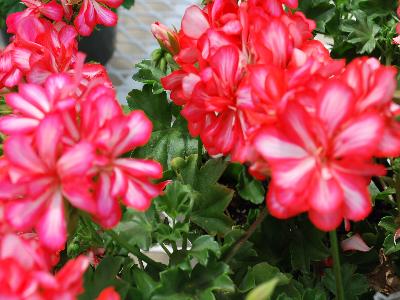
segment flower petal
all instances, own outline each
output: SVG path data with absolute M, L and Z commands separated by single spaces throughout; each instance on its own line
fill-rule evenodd
M 368 246 L 364 241 L 359 234 L 356 234 L 342 241 L 341 242 L 340 244 L 343 251 L 353 251 L 368 252 L 373 248 L 368 247 Z
M 62 195 L 60 191 L 55 191 L 49 200 L 48 206 L 36 227 L 39 236 L 42 244 L 46 247 L 55 251 L 63 249 L 67 238 L 67 233 L 63 202 Z
M 341 206 L 343 202 L 343 192 L 340 186 L 336 180 L 332 175 L 328 174 L 323 174 L 331 171 L 323 169 L 321 174 L 315 174 L 315 178 L 310 187 L 310 194 L 309 199 L 310 207 L 315 211 L 324 214 L 325 212 L 334 211 L 338 210 Z
M 341 123 L 348 117 L 352 114 L 353 108 L 355 103 L 354 100 L 355 100 L 351 89 L 345 84 L 338 80 L 331 80 L 325 85 L 319 93 L 318 108 L 318 117 L 322 120 L 325 125 L 328 132 L 329 136 L 331 136 Z
M 205 15 L 202 11 L 198 6 L 193 5 L 186 9 L 185 13 L 183 17 L 181 27 L 184 34 L 190 38 L 194 39 L 198 39 L 206 32 L 210 25 Z
M 343 131 L 339 133 L 334 142 L 334 153 L 335 157 L 353 156 L 362 157 L 369 157 L 373 155 L 379 144 L 378 142 L 380 138 L 383 128 L 383 123 L 379 115 L 373 113 L 361 115 L 360 117 L 354 119 Z

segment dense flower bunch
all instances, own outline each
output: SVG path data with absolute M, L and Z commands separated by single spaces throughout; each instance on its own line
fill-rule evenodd
M 54 0 L 46 3 L 38 0 L 24 0 L 23 3 L 28 7 L 24 11 L 12 14 L 7 19 L 8 33 L 14 35 L 11 42 L 0 54 L 0 88 L 5 87 L 12 88 L 23 80 L 30 82 L 42 84 L 50 74 L 70 71 L 76 60 L 78 34 L 85 36 L 90 35 L 97 24 L 102 24 L 108 26 L 114 26 L 117 22 L 117 15 L 103 5 L 115 8 L 121 5 L 124 0 L 110 1 L 85 0 L 81 5 L 78 14 L 75 19 L 71 20 L 73 6 L 69 1 L 63 0 L 60 4 Z M 98 66 L 93 70 L 86 70 L 90 75 L 95 71 L 102 73 L 102 66 Z
M 307 211 L 311 220 L 320 229 L 331 230 L 337 227 L 343 219 L 358 221 L 365 218 L 372 209 L 367 187 L 372 176 L 384 174 L 384 168 L 373 164 L 372 158 L 400 155 L 400 132 L 395 118 L 399 109 L 393 105 L 391 99 L 396 86 L 396 69 L 380 65 L 375 58 L 359 58 L 346 66 L 344 61 L 332 59 L 323 44 L 313 38 L 314 21 L 308 19 L 300 12 L 292 12 L 297 6 L 297 1 L 262 1 L 254 0 L 242 1 L 217 0 L 209 2 L 204 8 L 192 6 L 187 9 L 179 32 L 168 30 L 159 24 L 153 25 L 153 33 L 163 46 L 173 54 L 180 68 L 161 80 L 164 88 L 171 91 L 171 98 L 174 103 L 183 107 L 182 114 L 188 121 L 190 133 L 200 137 L 210 155 L 230 155 L 233 161 L 249 164 L 253 175 L 261 179 L 271 174 L 272 178 L 267 199 L 269 210 L 276 217 L 287 218 Z
M 142 211 L 149 207 L 153 198 L 161 194 L 167 182 L 153 183 L 162 177 L 162 166 L 156 161 L 124 158 L 123 155 L 148 142 L 152 131 L 152 124 L 142 111 L 134 111 L 127 115 L 123 112 L 104 67 L 97 64 L 84 64 L 85 56 L 77 50 L 77 35 L 89 33 L 97 23 L 112 25 L 117 21 L 105 22 L 111 14 L 101 3 L 114 7 L 120 5 L 122 1 L 83 1 L 81 9 L 74 22 L 76 28 L 64 22 L 63 17 L 70 7 L 69 2 L 62 1 L 64 8 L 55 1 L 43 3 L 35 0 L 26 0 L 27 10 L 10 15 L 7 21 L 9 33 L 13 34 L 10 45 L 0 54 L 0 87 L 14 88 L 5 95 L 5 101 L 12 110 L 12 114 L 0 118 L 0 132 L 6 136 L 4 144 L 4 154 L 0 161 L 0 298 L 15 299 L 75 299 L 82 291 L 82 276 L 89 263 L 89 259 L 83 256 L 70 261 L 54 276 L 51 272 L 56 262 L 47 261 L 56 253 L 64 248 L 67 240 L 67 216 L 80 210 L 92 216 L 97 223 L 106 228 L 114 227 L 121 218 L 121 204 Z M 119 299 L 118 294 L 111 288 L 104 291 L 98 298 L 103 300 Z

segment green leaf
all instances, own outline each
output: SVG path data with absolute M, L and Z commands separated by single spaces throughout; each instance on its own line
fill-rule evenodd
M 305 13 L 306 17 L 315 21 L 317 25 L 317 30 L 321 32 L 326 32 L 325 28 L 327 23 L 331 21 L 336 15 L 336 8 L 334 4 L 328 1 L 324 0 L 303 0 L 299 2 L 299 10 Z
M 160 286 L 154 291 L 152 300 L 164 300 L 177 299 L 182 300 L 205 299 L 211 299 L 215 300 L 215 296 L 213 295 L 213 291 L 230 292 L 234 292 L 234 285 L 228 274 L 229 272 L 229 268 L 224 262 L 217 262 L 214 260 L 210 260 L 206 267 L 198 263 L 194 268 L 192 272 L 183 270 L 177 267 L 172 267 L 160 274 Z
M 152 206 L 148 211 L 144 212 L 138 212 L 132 209 L 128 209 L 124 214 L 122 219 L 118 225 L 114 230 L 119 236 L 133 246 L 136 245 L 140 248 L 145 250 L 149 249 L 152 243 L 152 235 L 155 229 L 156 220 L 155 217 L 155 212 Z
M 233 197 L 234 191 L 222 185 L 213 185 L 215 186 L 210 186 L 208 192 L 203 192 L 194 205 L 191 217 L 191 221 L 204 229 L 210 234 L 226 234 L 231 228 L 233 221 L 225 213 L 225 211 Z
M 271 299 L 272 296 L 276 287 L 280 280 L 279 278 L 274 278 L 260 285 L 256 288 L 250 292 L 246 298 L 246 300 L 267 300 Z
M 213 237 L 206 235 L 197 238 L 192 244 L 192 246 L 189 252 L 189 255 L 197 259 L 199 263 L 203 265 L 207 265 L 209 257 L 209 254 L 212 253 L 217 257 L 219 257 L 221 253 L 220 252 L 220 248 L 218 244 L 213 238 Z
M 380 31 L 380 27 L 374 22 L 373 18 L 369 16 L 364 12 L 360 10 L 355 10 L 353 13 L 355 20 L 344 20 L 340 28 L 344 32 L 348 33 L 348 37 L 347 42 L 353 44 L 358 48 L 357 53 L 362 54 L 369 54 L 375 49 L 376 45 L 376 34 Z
M 264 202 L 265 198 L 265 190 L 261 182 L 248 175 L 248 174 L 244 167 L 243 169 L 239 176 L 239 181 L 236 187 L 239 194 L 242 198 L 255 204 L 260 204 Z
M 301 223 L 298 229 L 293 232 L 293 236 L 290 237 L 290 252 L 292 268 L 295 270 L 300 270 L 304 272 L 310 272 L 310 265 L 312 261 L 320 261 L 326 258 L 330 255 L 330 252 L 323 242 L 325 235 L 324 233 L 318 230 L 308 222 L 306 223 Z
M 344 294 L 346 295 L 346 300 L 357 300 L 358 296 L 362 295 L 368 291 L 369 287 L 368 281 L 365 276 L 361 274 L 355 273 L 356 270 L 356 266 L 347 264 L 343 264 L 341 267 L 341 270 L 343 281 Z M 333 273 L 332 269 L 327 269 L 325 275 L 322 279 L 322 282 L 326 288 L 334 294 L 336 294 L 336 290 L 335 277 Z
M 164 90 L 160 82 L 161 78 L 165 76 L 166 74 L 157 67 L 152 61 L 148 60 L 143 60 L 143 61 L 135 65 L 135 66 L 139 71 L 135 74 L 133 75 L 133 79 L 137 81 L 151 86 L 152 91 L 156 94 L 164 92 Z M 161 49 L 157 50 L 161 51 Z
M 140 292 L 142 293 L 144 299 L 150 299 L 152 293 L 156 288 L 158 284 L 158 283 L 151 278 L 145 271 L 141 270 L 135 268 L 133 271 L 133 277 L 135 284 Z
M 95 299 L 102 290 L 107 287 L 112 286 L 119 286 L 122 288 L 125 284 L 125 289 L 128 284 L 121 281 L 117 279 L 117 275 L 121 269 L 124 259 L 121 257 L 104 257 L 101 261 L 95 270 L 93 268 L 89 268 L 86 272 L 84 276 L 84 293 L 79 296 L 79 300 L 91 300 Z
M 134 157 L 143 158 L 148 158 L 156 160 L 163 165 L 164 170 L 170 169 L 172 160 L 177 157 L 185 157 L 195 153 L 197 153 L 197 139 L 191 138 L 187 130 L 187 125 L 177 125 L 178 119 L 171 128 L 155 131 L 152 134 L 150 141 L 143 147 L 136 149 L 133 154 Z
M 177 178 L 185 184 L 192 186 L 193 191 L 197 192 L 190 217 L 191 221 L 202 228 L 208 233 L 212 235 L 217 234 L 225 234 L 231 229 L 232 221 L 225 213 L 226 209 L 233 197 L 234 191 L 224 186 L 216 183 L 222 175 L 227 165 L 225 161 L 221 159 L 213 159 L 208 161 L 202 168 L 198 169 L 197 162 L 197 155 L 192 155 L 186 159 L 179 158 L 174 160 L 174 169 L 177 175 Z
M 383 228 L 388 233 L 395 233 L 398 228 L 398 227 L 395 222 L 395 218 L 392 216 L 386 216 L 382 218 L 378 224 L 378 226 Z
M 258 264 L 251 268 L 249 268 L 247 273 L 241 282 L 239 286 L 239 291 L 244 293 L 249 291 L 253 289 L 264 282 L 269 280 L 278 279 L 278 283 L 279 282 L 284 285 L 289 283 L 291 279 L 290 274 L 289 276 L 280 272 L 278 268 L 271 265 L 265 262 Z
M 124 8 L 129 9 L 134 5 L 135 1 L 136 0 L 124 0 L 123 4 L 122 4 Z
M 395 244 L 394 239 L 394 234 L 389 234 L 385 237 L 382 247 L 383 246 L 386 256 L 400 251 L 400 243 Z
M 179 216 L 182 216 L 185 220 L 185 216 L 189 214 L 192 208 L 194 199 L 196 196 L 193 190 L 190 185 L 185 185 L 178 181 L 174 181 L 166 187 L 166 189 L 163 195 L 154 200 L 158 211 L 162 211 L 166 213 L 171 218 L 175 219 Z
M 144 86 L 142 91 L 134 89 L 128 94 L 127 101 L 129 106 L 131 110 L 143 110 L 153 123 L 153 130 L 156 131 L 164 129 L 167 129 L 171 127 L 172 115 L 171 104 L 168 102 L 166 93 L 164 92 L 154 95 L 149 84 Z

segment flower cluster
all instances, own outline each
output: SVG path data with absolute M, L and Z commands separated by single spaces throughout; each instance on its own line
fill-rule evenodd
M 297 7 L 297 1 L 279 0 L 270 1 L 250 0 L 246 1 L 212 0 L 203 8 L 192 6 L 187 9 L 179 32 L 175 32 L 157 24 L 153 25 L 153 33 L 162 45 L 173 54 L 180 68 L 162 79 L 163 87 L 171 92 L 171 98 L 175 104 L 182 106 L 182 114 L 188 121 L 190 133 L 194 136 L 200 136 L 207 151 L 212 155 L 230 155 L 233 161 L 250 164 L 250 173 L 261 179 L 271 174 L 272 179 L 267 199 L 269 210 L 276 217 L 287 218 L 307 211 L 311 220 L 320 229 L 331 230 L 337 227 L 343 219 L 358 221 L 365 218 L 372 209 L 367 188 L 372 175 L 383 175 L 385 168 L 373 164 L 372 157 L 400 155 L 400 132 L 396 120 L 397 108 L 390 101 L 396 86 L 396 69 L 380 65 L 375 58 L 360 58 L 347 65 L 341 60 L 334 60 L 321 42 L 313 38 L 314 22 L 308 19 L 300 12 L 291 11 Z
M 57 52 L 66 47 L 70 57 L 77 58 L 72 63 L 69 59 L 61 70 L 47 70 L 46 76 L 39 77 L 33 66 L 27 68 L 32 71 L 26 77 L 28 82 L 18 84 L 18 92 L 7 94 L 5 98 L 7 104 L 13 109 L 13 114 L 0 118 L 0 131 L 7 135 L 4 147 L 4 156 L 1 163 L 3 168 L 0 184 L 4 186 L 0 199 L 4 205 L 3 212 L 6 223 L 15 230 L 24 232 L 35 228 L 43 245 L 50 249 L 59 250 L 63 248 L 67 238 L 66 208 L 74 207 L 91 214 L 98 223 L 107 228 L 115 226 L 121 218 L 120 200 L 127 206 L 143 211 L 149 207 L 152 199 L 160 194 L 166 183 L 154 184 L 152 180 L 162 178 L 162 168 L 160 164 L 153 161 L 124 158 L 121 156 L 137 147 L 146 144 L 152 132 L 152 124 L 142 111 L 133 111 L 128 116 L 124 114 L 106 73 L 101 65 L 83 64 L 84 56 L 76 51 L 76 34 L 60 37 L 55 33 L 74 32 L 71 26 L 45 20 L 34 14 L 28 20 L 33 24 L 47 24 L 48 30 L 41 31 L 36 27 L 31 27 L 34 35 L 41 41 L 57 42 L 58 48 L 46 47 L 50 57 L 67 61 Z M 11 15 L 8 22 L 11 18 L 16 34 L 13 41 L 31 45 L 24 35 L 18 33 L 24 31 L 28 19 Z M 38 64 L 50 62 L 43 57 L 34 60 Z M 31 14 L 32 8 L 28 6 L 27 10 L 18 14 Z M 40 83 L 28 80 L 41 77 Z
M 152 124 L 142 111 L 123 112 L 103 65 L 84 63 L 85 56 L 77 50 L 78 34 L 87 33 L 98 23 L 111 25 L 115 22 L 106 22 L 108 11 L 99 2 L 114 7 L 120 5 L 122 1 L 83 1 L 81 9 L 74 21 L 76 28 L 62 20 L 69 8 L 69 1 L 63 1 L 64 8 L 55 1 L 24 0 L 27 10 L 10 15 L 7 21 L 9 32 L 13 34 L 10 45 L 0 54 L 0 87 L 13 88 L 4 97 L 13 113 L 0 118 L 0 132 L 5 135 L 3 154 L 0 160 L 0 298 L 15 299 L 75 299 L 82 290 L 82 275 L 89 263 L 89 259 L 83 256 L 69 262 L 54 276 L 51 272 L 55 264 L 49 261 L 53 254 L 64 249 L 67 238 L 67 216 L 81 210 L 92 216 L 97 223 L 106 228 L 114 227 L 121 218 L 121 204 L 142 211 L 149 207 L 152 199 L 160 194 L 167 182 L 153 183 L 162 178 L 162 166 L 156 161 L 126 158 L 125 154 L 148 142 L 152 131 Z M 111 288 L 106 290 L 98 297 L 102 300 L 120 299 L 118 294 Z
M 84 0 L 81 4 L 79 12 L 75 19 L 71 20 L 73 6 L 69 1 L 63 0 L 60 4 L 54 0 L 46 3 L 39 0 L 24 0 L 23 3 L 28 7 L 24 11 L 11 14 L 7 19 L 7 32 L 13 35 L 11 42 L 0 54 L 0 87 L 12 88 L 22 81 L 42 84 L 50 74 L 70 71 L 77 59 L 77 40 L 78 34 L 84 36 L 90 35 L 97 24 L 102 24 L 108 26 L 114 26 L 117 22 L 117 15 L 103 5 L 115 8 L 121 5 L 124 0 Z M 87 73 L 102 72 L 101 66 L 97 66 L 93 70 L 88 67 Z
M 64 267 L 55 274 L 51 273 L 52 268 L 58 263 L 58 257 L 47 251 L 40 243 L 34 234 L 25 234 L 19 235 L 10 233 L 0 237 L 0 297 L 3 299 L 19 299 L 23 300 L 34 299 L 40 300 L 71 299 L 75 299 L 83 290 L 83 281 L 82 276 L 89 264 L 89 260 L 85 257 L 81 256 L 69 261 Z M 118 300 L 120 296 L 116 296 L 116 292 L 111 287 L 104 290 L 99 296 L 98 300 Z

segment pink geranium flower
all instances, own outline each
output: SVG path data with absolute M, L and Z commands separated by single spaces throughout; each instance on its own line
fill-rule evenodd
M 109 8 L 118 8 L 123 2 L 123 0 L 83 0 L 82 5 L 78 14 L 74 21 L 74 24 L 79 34 L 83 36 L 89 36 L 93 31 L 94 27 L 98 24 L 109 26 L 114 26 L 117 24 L 118 18 L 117 14 L 110 10 Z
M 372 111 L 354 115 L 356 104 L 356 99 L 351 89 L 339 81 L 330 80 L 321 91 L 319 95 L 317 111 L 315 116 L 305 111 L 303 107 L 295 103 L 289 104 L 280 116 L 277 127 L 262 130 L 255 141 L 256 150 L 269 162 L 272 172 L 272 186 L 268 198 L 268 206 L 272 214 L 278 217 L 286 218 L 308 210 L 311 221 L 319 228 L 327 231 L 336 228 L 344 218 L 351 220 L 358 221 L 366 217 L 372 209 L 367 187 L 371 176 L 384 174 L 384 169 L 371 164 L 370 160 L 378 148 L 378 142 L 384 126 L 382 118 L 377 113 Z
M 66 150 L 60 143 L 64 129 L 60 115 L 55 114 L 46 116 L 41 122 L 34 137 L 27 135 L 14 135 L 8 138 L 4 146 L 4 155 L 11 165 L 10 173 L 15 184 L 26 184 L 27 192 L 22 199 L 13 199 L 6 204 L 5 215 L 8 223 L 18 230 L 24 231 L 35 228 L 43 244 L 48 248 L 56 250 L 62 249 L 66 241 L 66 224 L 63 198 L 67 198 L 71 204 L 90 213 L 95 213 L 95 206 L 88 190 L 75 184 L 76 180 L 83 181 L 92 165 L 94 159 L 93 146 L 86 142 L 79 143 Z

